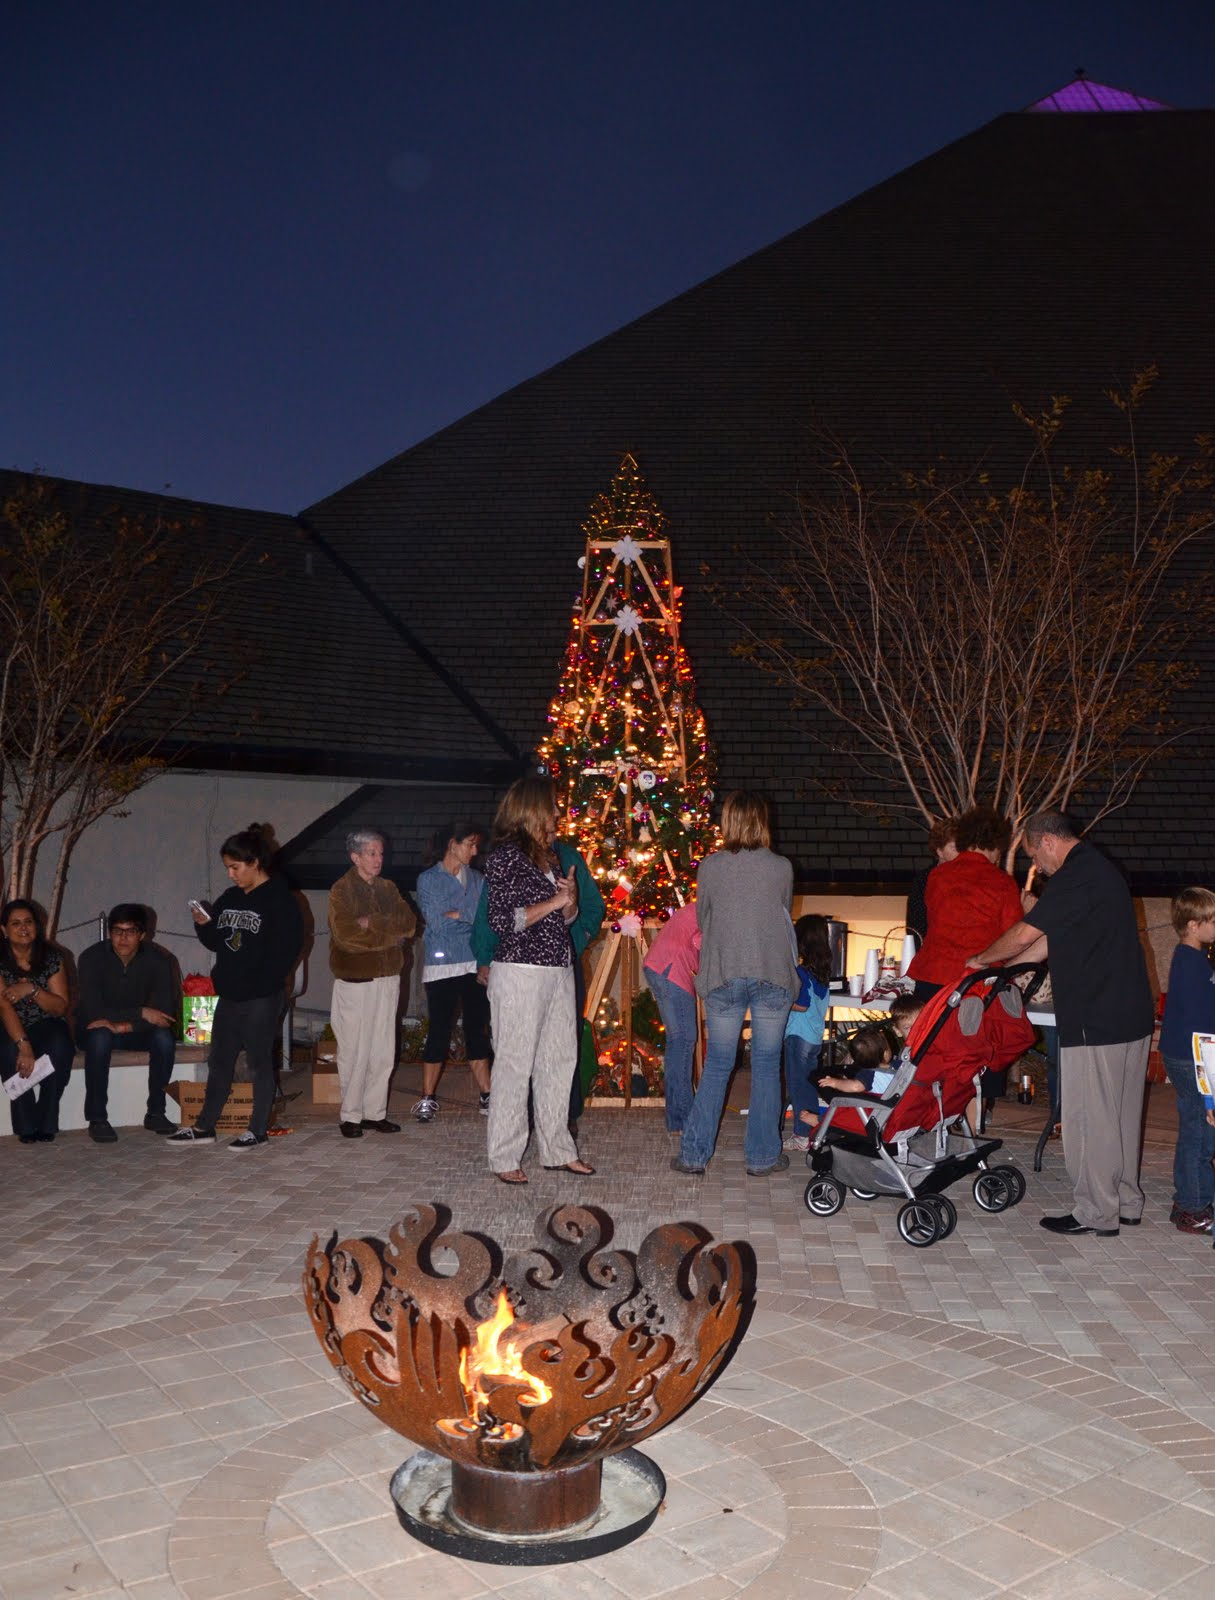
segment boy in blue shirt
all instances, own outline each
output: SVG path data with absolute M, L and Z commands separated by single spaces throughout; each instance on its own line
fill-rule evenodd
M 1210 1235 L 1215 1195 L 1215 1127 L 1198 1091 L 1193 1059 L 1192 1034 L 1215 1033 L 1215 974 L 1207 950 L 1215 938 L 1215 892 L 1195 886 L 1180 892 L 1172 901 L 1172 922 L 1180 938 L 1171 962 L 1160 1047 L 1165 1069 L 1177 1096 L 1178 1130 L 1174 1161 L 1174 1198 L 1170 1219 L 1180 1232 Z

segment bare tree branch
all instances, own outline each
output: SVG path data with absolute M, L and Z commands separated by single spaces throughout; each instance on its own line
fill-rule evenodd
M 1190 546 L 1215 531 L 1215 448 L 1201 436 L 1189 456 L 1141 454 L 1135 421 L 1156 377 L 1151 369 L 1111 398 L 1125 429 L 1100 466 L 1057 465 L 1068 400 L 1059 396 L 1039 415 L 1016 409 L 1032 438 L 1026 468 L 1012 489 L 997 489 L 980 472 L 957 484 L 908 477 L 891 491 L 869 489 L 832 441 L 834 490 L 801 497 L 781 529 L 785 554 L 774 569 L 754 563 L 745 590 L 715 592 L 743 635 L 736 651 L 792 688 L 797 705 L 819 708 L 818 735 L 863 773 L 889 786 L 893 780 L 926 822 L 988 800 L 1013 822 L 1014 849 L 1029 815 L 1082 797 L 1092 822 L 1125 804 L 1148 764 L 1180 736 L 1170 717 L 1175 697 L 1195 676 L 1188 646 L 1209 631 L 1215 610 L 1209 584 L 1177 604 L 1178 563 Z

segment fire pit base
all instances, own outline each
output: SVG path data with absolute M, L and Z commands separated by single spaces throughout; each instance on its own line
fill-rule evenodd
M 602 1493 L 596 1512 L 575 1527 L 547 1535 L 476 1531 L 452 1515 L 452 1462 L 424 1449 L 409 1457 L 391 1478 L 390 1491 L 400 1522 L 411 1535 L 432 1548 L 467 1559 L 509 1565 L 559 1564 L 587 1559 L 610 1552 L 636 1539 L 651 1526 L 666 1492 L 665 1479 L 658 1465 L 639 1451 L 630 1449 L 602 1460 Z

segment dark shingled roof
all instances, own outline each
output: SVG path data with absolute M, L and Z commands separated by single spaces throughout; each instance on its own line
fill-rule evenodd
M 671 521 L 677 581 L 684 583 L 685 635 L 725 785 L 765 788 L 776 801 L 780 846 L 795 858 L 802 882 L 872 885 L 903 880 L 924 855 L 920 825 L 895 811 L 862 812 L 821 796 L 813 780 L 832 763 L 777 686 L 728 654 L 730 631 L 708 597 L 703 567 L 725 582 L 745 576 L 740 549 L 764 562 L 777 551 L 772 526 L 797 487 L 815 483 L 818 429 L 829 429 L 871 475 L 942 460 L 969 467 L 980 459 L 995 481 L 1009 481 L 1025 462 L 1027 437 L 1010 412 L 1014 399 L 1034 410 L 1056 393 L 1072 396 L 1071 449 L 1104 449 L 1105 391 L 1152 362 L 1162 375 L 1144 425 L 1143 444 L 1180 448 L 1215 420 L 1215 215 L 1205 199 L 1215 161 L 1215 112 L 1004 116 L 520 386 L 310 508 L 306 519 L 378 586 L 521 748 L 537 742 L 565 646 L 587 508 L 630 450 Z M 1215 687 L 1211 660 L 1186 709 L 1201 727 L 1096 834 L 1147 892 L 1215 874 L 1215 825 L 1197 795 L 1215 752 L 1210 713 Z M 1209 576 L 1209 552 L 1191 564 L 1190 582 Z
M 459 698 L 460 690 L 434 669 L 349 580 L 295 518 L 110 487 L 50 479 L 57 503 L 87 538 L 118 516 L 179 526 L 183 550 L 202 542 L 221 559 L 236 555 L 242 564 L 198 657 L 174 681 L 178 703 L 190 681 L 233 681 L 223 695 L 201 694 L 186 726 L 163 751 L 180 765 L 372 778 L 501 783 L 518 774 L 519 762 Z M 0 504 L 5 501 L 25 475 L 0 471 Z

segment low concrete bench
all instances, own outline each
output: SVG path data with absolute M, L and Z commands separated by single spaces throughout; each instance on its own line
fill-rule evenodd
M 147 1102 L 148 1056 L 146 1052 L 114 1049 L 111 1058 L 108 1092 L 108 1119 L 114 1127 L 142 1127 Z M 60 1102 L 59 1126 L 62 1132 L 87 1128 L 84 1112 L 85 1087 L 83 1052 L 77 1052 L 70 1077 Z M 206 1074 L 207 1046 L 179 1044 L 175 1056 L 174 1079 L 204 1081 Z M 11 1119 L 6 1107 L 0 1106 L 0 1137 L 12 1137 Z M 170 1096 L 165 1113 L 172 1122 L 181 1120 L 178 1108 Z

